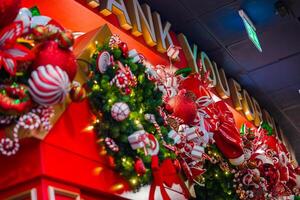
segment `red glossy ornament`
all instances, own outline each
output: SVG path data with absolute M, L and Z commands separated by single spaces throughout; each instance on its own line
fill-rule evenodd
M 72 85 L 70 92 L 69 92 L 71 100 L 74 102 L 80 102 L 86 98 L 86 92 L 84 88 L 80 86 L 75 86 L 77 85 L 73 86 Z
M 131 89 L 130 88 L 126 88 L 125 91 L 126 96 L 127 95 L 131 94 Z
M 186 92 L 185 90 L 181 90 L 177 95 L 173 97 L 167 102 L 166 107 L 167 111 L 174 116 L 179 118 L 183 120 L 185 124 L 192 124 L 195 119 L 197 112 L 197 108 L 196 103 L 186 96 L 185 97 Z
M 128 47 L 127 43 L 121 42 L 119 45 L 120 50 L 122 51 L 122 54 L 124 57 L 128 57 Z
M 21 0 L 0 0 L 0 28 L 4 27 L 4 26 L 8 25 L 13 22 L 17 15 L 20 8 L 20 4 Z
M 35 69 L 39 67 L 40 66 L 45 66 L 49 64 L 53 65 L 54 66 L 58 66 L 68 74 L 70 80 L 71 82 L 74 78 L 76 74 L 77 70 L 77 66 L 76 59 L 71 50 L 65 49 L 60 48 L 57 42 L 53 41 L 47 41 L 40 45 L 35 48 L 34 51 L 36 54 L 36 58 L 33 64 L 33 69 Z
M 141 176 L 145 174 L 146 173 L 146 169 L 144 164 L 142 160 L 139 158 L 135 161 L 134 168 L 137 174 Z
M 179 87 L 180 90 L 183 89 L 190 91 L 194 93 L 197 99 L 198 98 L 204 96 L 210 96 L 210 95 L 207 89 L 205 89 L 201 84 L 201 80 L 197 77 L 200 75 L 192 74 L 185 79 L 180 82 Z

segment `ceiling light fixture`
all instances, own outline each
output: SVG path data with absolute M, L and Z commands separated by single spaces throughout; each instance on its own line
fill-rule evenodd
M 261 53 L 262 51 L 262 50 L 256 31 L 256 29 L 253 23 L 247 15 L 243 10 L 239 10 L 239 14 L 243 21 L 245 27 L 247 31 L 248 36 L 249 38 L 255 46 Z

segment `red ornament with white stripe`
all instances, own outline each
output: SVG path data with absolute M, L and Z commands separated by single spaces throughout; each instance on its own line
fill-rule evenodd
M 47 65 L 45 66 L 41 66 L 31 73 L 31 77 L 28 81 L 29 85 L 29 91 L 34 101 L 42 105 L 52 105 L 63 102 L 70 88 L 70 83 L 69 78 L 66 72 L 61 69 L 60 67 L 51 65 Z

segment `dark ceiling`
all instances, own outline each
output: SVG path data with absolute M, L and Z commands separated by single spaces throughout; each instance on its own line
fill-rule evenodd
M 275 0 L 142 0 L 139 2 L 149 4 L 152 8 L 160 13 L 163 19 L 171 22 L 173 30 L 178 33 L 182 32 L 186 35 L 190 42 L 196 43 L 202 49 L 222 67 L 224 68 L 228 75 L 236 79 L 266 108 L 280 125 L 296 153 L 297 158 L 300 162 L 300 69 L 300 0 L 296 0 L 284 1 L 290 8 L 293 14 L 282 17 L 276 14 L 274 6 Z M 256 27 L 263 51 L 262 54 L 257 50 L 248 38 L 242 21 L 238 14 L 240 7 L 246 12 Z

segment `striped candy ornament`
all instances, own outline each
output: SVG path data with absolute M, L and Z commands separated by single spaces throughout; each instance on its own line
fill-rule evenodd
M 61 69 L 60 67 L 51 65 L 50 64 L 45 66 L 39 66 L 36 70 L 32 72 L 29 81 L 29 91 L 34 101 L 42 105 L 52 105 L 63 102 L 67 94 L 70 89 L 70 83 L 69 78 L 66 72 Z
M 109 149 L 113 151 L 114 152 L 118 152 L 119 151 L 119 147 L 118 146 L 113 139 L 112 139 L 108 137 L 106 137 L 105 140 L 106 145 L 110 148 Z

